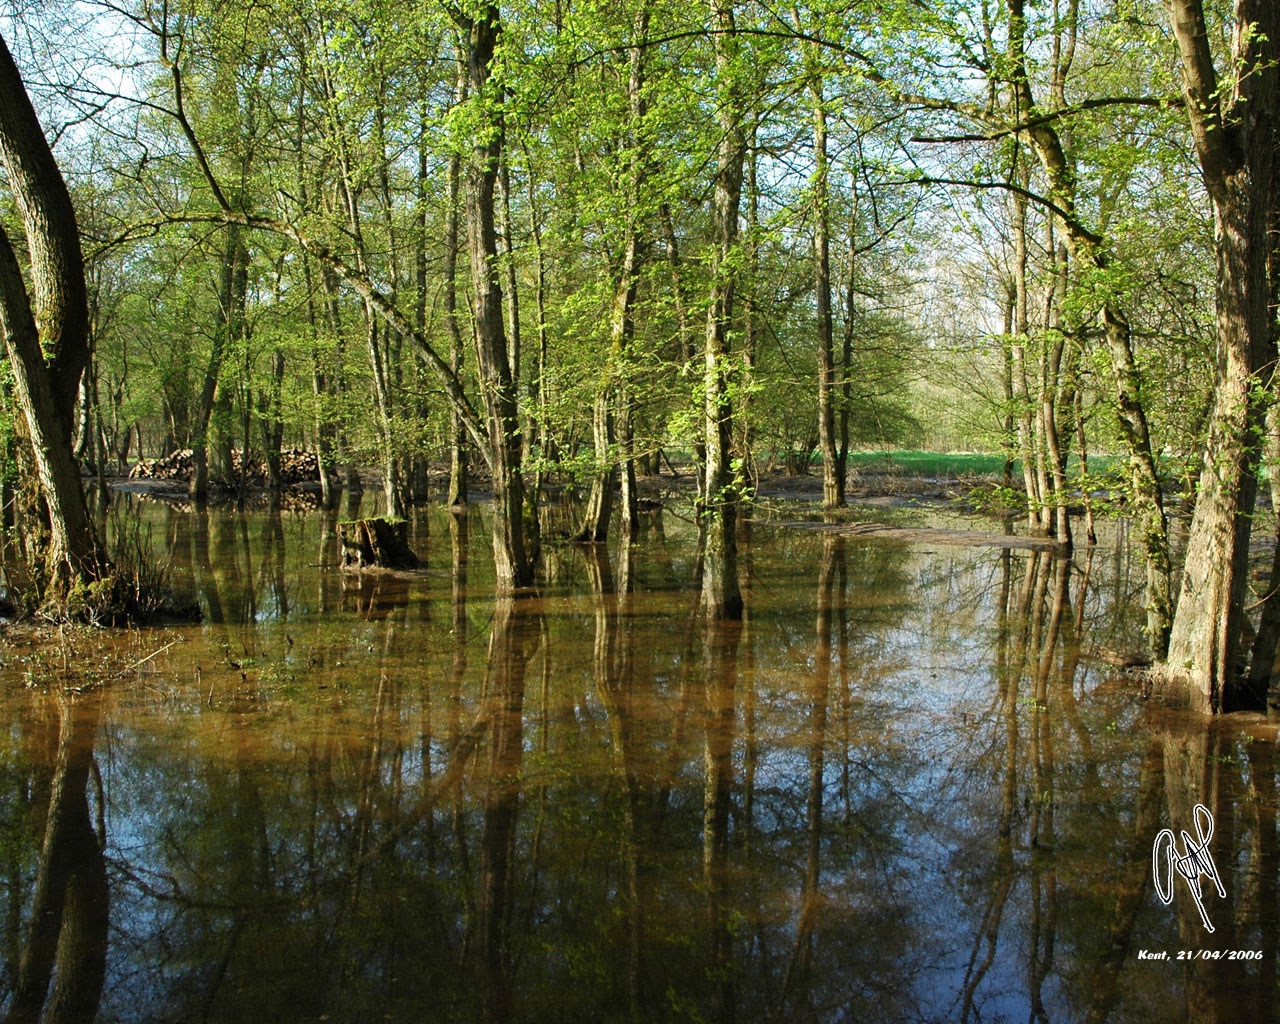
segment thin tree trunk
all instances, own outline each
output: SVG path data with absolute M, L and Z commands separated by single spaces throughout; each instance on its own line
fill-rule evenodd
M 824 509 L 843 507 L 845 485 L 839 473 L 835 403 L 836 374 L 835 370 L 829 241 L 829 193 L 826 113 L 822 78 L 815 73 L 808 82 L 812 105 L 813 143 L 815 169 L 811 181 L 814 223 L 814 272 L 818 350 L 818 412 L 819 444 L 823 466 Z
M 1139 528 L 1145 553 L 1147 580 L 1146 594 L 1148 639 L 1154 654 L 1160 658 L 1166 650 L 1173 612 L 1170 558 L 1167 525 L 1148 423 L 1141 397 L 1130 326 L 1115 298 L 1107 297 L 1101 304 L 1103 330 L 1115 380 L 1119 426 L 1129 457 L 1133 512 Z M 1076 215 L 1076 179 L 1052 120 L 1034 121 L 1028 133 L 1050 180 L 1050 196 L 1058 207 L 1067 236 L 1070 257 L 1079 265 L 1092 271 L 1106 272 L 1109 262 L 1102 248 L 1103 239 L 1088 230 Z M 1011 83 L 1020 119 L 1032 119 L 1037 111 L 1023 50 L 1026 25 L 1023 0 L 1006 0 L 1009 19 L 1009 55 L 1011 59 Z
M 641 149 L 641 126 L 645 114 L 643 49 L 637 45 L 629 49 L 628 101 L 629 105 L 626 229 L 617 269 L 610 322 L 611 362 L 594 405 L 593 434 L 598 469 L 578 539 L 602 542 L 607 539 L 615 483 L 621 478 L 622 530 L 627 537 L 634 537 L 638 531 L 638 512 L 635 470 L 632 448 L 632 393 L 627 381 L 624 364 L 634 331 L 634 307 L 637 293 L 640 252 L 640 194 L 643 186 L 647 156 Z M 647 5 L 637 13 L 633 28 L 636 40 L 647 36 L 649 15 Z M 620 441 L 620 448 L 615 456 L 615 445 Z
M 1043 425 L 1053 513 L 1052 533 L 1066 550 L 1070 550 L 1072 543 L 1066 489 L 1066 463 L 1069 451 L 1059 429 L 1059 410 L 1063 404 L 1061 367 L 1066 344 L 1065 309 L 1067 294 L 1068 256 L 1065 243 L 1054 244 L 1052 226 L 1049 239 L 1054 251 L 1054 273 L 1051 294 L 1051 311 L 1040 412 Z
M 664 202 L 660 208 L 660 217 L 667 260 L 672 280 L 673 305 L 676 313 L 680 346 L 679 359 L 684 366 L 692 367 L 695 355 L 692 327 L 688 313 L 688 305 L 684 291 L 684 278 L 681 267 L 681 259 L 669 204 Z M 705 438 L 700 431 L 694 442 L 695 470 L 697 493 L 700 501 L 705 499 L 706 492 L 705 483 L 706 447 Z
M 837 473 L 838 480 L 845 481 L 848 473 L 850 442 L 850 425 L 852 406 L 852 385 L 851 372 L 853 345 L 857 322 L 856 288 L 857 284 L 857 228 L 858 206 L 856 184 L 851 189 L 851 205 L 849 221 L 848 265 L 845 280 L 844 317 L 841 358 L 839 371 L 840 387 L 840 401 L 837 420 L 838 424 L 839 447 L 837 457 L 838 468 Z
M 491 64 L 501 29 L 498 6 L 486 3 L 474 17 L 456 15 L 467 38 L 468 89 L 484 114 L 467 166 L 466 205 L 479 370 L 488 425 L 494 500 L 493 535 L 497 589 L 502 593 L 533 583 L 533 564 L 526 549 L 525 492 L 521 468 L 521 443 L 515 385 L 509 360 L 503 315 L 495 221 L 495 185 L 504 139 L 500 89 L 490 78 Z
M 221 262 L 217 317 L 212 337 L 210 352 L 192 426 L 192 472 L 188 493 L 193 502 L 204 503 L 208 496 L 208 457 L 210 424 L 218 392 L 218 383 L 226 348 L 239 326 L 245 300 L 241 282 L 247 283 L 247 251 L 242 242 L 242 228 L 233 224 L 226 228 Z
M 534 491 L 537 497 L 541 497 L 547 464 L 556 457 L 555 449 L 548 421 L 548 400 L 546 374 L 548 350 L 546 294 L 546 268 L 539 217 L 536 201 L 534 176 L 531 171 L 528 177 L 528 207 L 530 234 L 533 241 L 535 253 L 535 303 L 537 316 L 538 353 L 537 372 L 529 376 L 530 407 L 537 410 L 537 417 L 530 422 L 525 441 L 527 452 L 537 452 L 538 458 Z
M 1013 196 L 1013 220 L 1014 258 L 1013 265 L 1014 297 L 1014 317 L 1011 347 L 1014 398 L 1017 409 L 1018 438 L 1027 508 L 1027 526 L 1034 533 L 1042 532 L 1042 499 L 1036 474 L 1035 437 L 1026 363 L 1026 347 L 1029 340 L 1029 323 L 1027 281 L 1028 257 L 1026 223 L 1028 202 L 1020 193 Z M 1024 185 L 1028 176 L 1023 167 L 1020 171 Z
M 452 374 L 461 377 L 465 350 L 459 321 L 456 280 L 459 245 L 459 219 L 458 215 L 461 167 L 461 153 L 451 148 L 447 163 L 447 207 L 445 213 L 443 278 L 445 321 L 449 339 L 450 367 Z M 452 409 L 450 416 L 450 472 L 445 504 L 450 507 L 464 507 L 468 498 L 468 478 L 466 430 L 457 411 Z M 465 102 L 467 94 L 467 70 L 465 61 L 459 57 L 453 97 L 455 107 Z
M 749 518 L 753 509 L 751 500 L 758 477 L 752 449 L 754 440 L 750 412 L 751 383 L 755 371 L 759 326 L 757 295 L 759 286 L 759 211 L 758 156 L 755 127 L 753 126 L 746 164 L 747 213 L 746 222 L 748 236 L 745 263 L 746 286 L 744 290 L 742 362 L 745 385 L 738 411 L 741 456 L 736 485 L 743 500 L 739 514 Z

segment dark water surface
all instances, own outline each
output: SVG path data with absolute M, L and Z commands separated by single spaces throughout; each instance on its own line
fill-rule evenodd
M 12 1018 L 121 1021 L 1092 1021 L 1277 1020 L 1276 728 L 1259 719 L 1210 723 L 1149 708 L 1087 652 L 1132 645 L 1139 578 L 1113 546 L 1063 563 L 1040 553 L 849 539 L 757 523 L 743 543 L 748 615 L 741 625 L 705 625 L 696 618 L 697 543 L 691 524 L 667 513 L 624 549 L 551 547 L 539 595 L 495 604 L 486 523 L 435 512 L 414 522 L 414 544 L 429 566 L 411 579 L 339 574 L 332 517 L 179 513 L 145 505 L 152 542 L 199 594 L 206 624 L 120 638 L 112 682 L 80 696 L 61 692 L 57 660 L 1 651 L 6 728 L 0 741 L 0 908 L 4 1006 Z M 1194 833 L 1197 802 L 1215 819 L 1209 850 L 1227 897 L 1202 875 L 1207 931 L 1186 883 L 1175 876 L 1171 907 L 1157 899 L 1151 851 L 1162 828 Z M 95 665 L 71 665 L 75 679 L 93 678 Z

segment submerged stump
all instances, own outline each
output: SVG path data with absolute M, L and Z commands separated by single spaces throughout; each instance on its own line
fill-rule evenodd
M 339 522 L 337 528 L 342 551 L 342 569 L 354 571 L 377 568 L 388 569 L 413 569 L 420 565 L 419 559 L 409 547 L 407 537 L 407 521 L 378 517 Z

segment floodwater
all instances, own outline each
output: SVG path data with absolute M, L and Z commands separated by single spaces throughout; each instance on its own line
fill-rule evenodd
M 331 518 L 318 514 L 193 514 L 140 504 L 149 542 L 200 598 L 206 623 L 105 639 L 99 657 L 3 648 L 0 688 L 7 725 L 0 740 L 0 993 L 12 1020 L 190 1021 L 1145 1021 L 1277 1020 L 1276 728 L 1259 718 L 1213 723 L 1151 708 L 1089 652 L 1134 645 L 1141 580 L 1116 542 L 1067 563 L 1036 552 L 856 539 L 756 522 L 742 539 L 748 613 L 742 625 L 705 625 L 696 618 L 697 534 L 686 518 L 655 512 L 638 541 L 606 551 L 551 543 L 539 594 L 495 604 L 486 521 L 431 511 L 414 521 L 413 543 L 428 567 L 411 578 L 340 574 Z M 1169 906 L 1158 895 L 1169 862 L 1152 856 L 1163 828 L 1197 846 L 1197 803 L 1212 817 L 1212 835 L 1194 869 L 1205 913 L 1175 869 Z

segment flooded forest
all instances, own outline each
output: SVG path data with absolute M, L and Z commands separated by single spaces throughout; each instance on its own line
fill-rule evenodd
M 781 8 L 751 0 L 581 2 L 73 0 L 0 7 L 0 779 L 0 1018 L 8 1022 L 993 1022 L 1280 1021 L 1280 938 L 1280 543 L 1280 6 L 1269 0 L 808 0 Z

